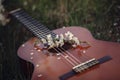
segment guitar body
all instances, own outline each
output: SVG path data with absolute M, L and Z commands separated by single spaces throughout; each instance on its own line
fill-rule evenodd
M 82 55 L 80 54 L 79 50 L 74 49 L 70 49 L 66 50 L 68 51 L 78 59 L 82 59 L 81 56 L 83 56 L 84 58 L 84 54 L 90 57 L 92 57 L 98 59 L 104 56 L 108 55 L 112 57 L 112 60 L 105 62 L 105 63 L 94 66 L 94 67 L 82 72 L 82 73 L 77 74 L 67 79 L 68 80 L 120 80 L 120 70 L 119 72 L 120 66 L 120 44 L 118 43 L 117 43 L 102 41 L 94 39 L 90 32 L 86 29 L 81 27 L 67 27 L 65 28 L 57 29 L 52 32 L 55 32 L 57 34 L 65 33 L 65 32 L 69 31 L 73 33 L 76 37 L 83 41 L 88 41 L 91 45 L 91 47 L 85 51 L 87 52 Z M 34 65 L 34 71 L 32 76 L 32 80 L 60 80 L 59 77 L 72 70 L 72 66 L 64 59 L 63 58 L 59 59 L 58 58 L 57 56 L 53 55 L 46 55 L 45 52 L 39 51 L 38 52 L 35 48 L 34 50 L 34 43 L 38 38 L 37 39 L 36 37 L 31 39 L 22 45 L 18 50 L 18 56 L 23 59 L 30 62 Z

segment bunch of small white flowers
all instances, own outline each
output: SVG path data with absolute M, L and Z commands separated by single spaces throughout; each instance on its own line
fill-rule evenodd
M 6 18 L 4 14 L 5 10 L 3 5 L 2 4 L 2 0 L 0 0 L 0 24 L 5 25 L 6 25 L 7 22 L 9 22 L 9 19 Z

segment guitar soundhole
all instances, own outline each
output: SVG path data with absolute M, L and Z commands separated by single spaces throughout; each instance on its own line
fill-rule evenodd
M 55 47 L 48 50 L 50 52 L 54 53 L 63 52 L 67 50 L 72 48 L 72 45 L 70 43 L 66 42 L 65 43 L 62 47 Z

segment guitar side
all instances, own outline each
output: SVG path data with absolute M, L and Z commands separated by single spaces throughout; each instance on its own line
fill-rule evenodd
M 65 29 L 61 28 L 61 29 L 54 30 L 55 33 L 58 34 L 64 33 L 68 31 L 72 32 L 75 36 L 79 38 L 79 40 L 86 41 L 88 41 L 91 45 L 93 47 L 91 47 L 87 50 L 85 54 L 88 56 L 97 58 L 97 59 L 102 57 L 106 55 L 108 55 L 112 57 L 112 60 L 111 60 L 107 62 L 94 67 L 94 68 L 91 69 L 79 74 L 72 77 L 67 80 L 81 80 L 79 79 L 86 80 L 119 80 L 120 78 L 119 74 L 120 74 L 119 70 L 120 66 L 120 44 L 118 43 L 109 42 L 97 40 L 93 38 L 93 37 L 89 31 L 87 29 L 79 27 L 66 27 Z M 40 51 L 35 50 L 34 47 L 34 43 L 37 38 L 32 38 L 21 46 L 18 50 L 18 56 L 27 61 L 31 62 L 34 66 L 34 70 L 32 78 L 32 80 L 59 80 L 59 77 L 70 71 L 71 69 L 70 65 L 63 61 L 59 60 L 54 56 L 49 56 L 44 53 Z M 70 50 L 70 54 L 71 53 L 75 56 L 80 56 L 77 51 Z

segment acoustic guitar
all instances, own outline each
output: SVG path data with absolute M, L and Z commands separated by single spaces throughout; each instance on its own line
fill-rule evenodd
M 39 22 L 28 15 L 24 10 L 20 9 L 17 9 L 10 12 L 11 16 L 12 15 L 29 29 L 29 30 L 36 36 L 20 46 L 18 50 L 18 56 L 23 59 L 30 62 L 34 65 L 34 69 L 33 73 L 32 78 L 31 80 L 120 80 L 120 44 L 118 43 L 103 41 L 94 39 L 90 32 L 87 29 L 77 26 L 66 27 L 58 29 L 51 31 L 46 27 Z

